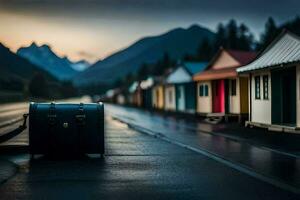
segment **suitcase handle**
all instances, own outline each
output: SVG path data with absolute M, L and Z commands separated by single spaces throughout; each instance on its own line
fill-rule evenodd
M 23 124 L 19 126 L 25 129 L 24 130 L 27 128 L 27 124 L 26 126 L 27 122 L 27 119 L 29 115 L 28 113 L 24 114 L 23 115 Z
M 27 113 L 23 115 L 23 121 L 22 125 L 21 125 L 17 128 L 11 131 L 0 136 L 0 143 L 4 142 L 16 136 L 22 132 L 27 128 L 27 119 L 29 115 L 28 113 Z

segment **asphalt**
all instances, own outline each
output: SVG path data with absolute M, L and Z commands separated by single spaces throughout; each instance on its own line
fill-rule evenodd
M 117 119 L 130 125 L 140 131 L 144 131 L 170 141 L 200 152 L 206 155 L 208 154 L 213 158 L 218 159 L 224 163 L 232 166 L 239 170 L 252 176 L 276 185 L 296 191 L 300 191 L 300 158 L 298 154 L 283 152 L 277 149 L 272 149 L 258 144 L 253 144 L 247 140 L 242 139 L 218 132 L 214 132 L 216 126 L 205 123 L 192 123 L 182 119 L 171 116 L 166 117 L 159 114 L 138 109 L 112 105 L 106 105 L 106 111 Z M 222 123 L 216 130 L 221 130 L 220 126 L 227 126 Z M 239 134 L 248 134 L 252 131 L 246 131 Z M 240 131 L 245 129 L 236 129 Z
M 0 184 L 2 184 L 10 178 L 14 176 L 17 172 L 18 168 L 17 165 L 12 162 L 5 159 L 0 159 L 0 167 L 1 165 L 0 172 Z
M 114 109 L 107 109 L 110 111 L 119 111 L 117 112 L 111 112 L 116 116 L 129 119 L 135 119 L 141 117 L 148 117 L 152 120 L 163 121 L 163 124 L 171 126 L 172 123 L 175 123 L 183 129 L 205 132 L 207 133 L 224 136 L 224 137 L 239 141 L 243 141 L 251 144 L 275 150 L 289 154 L 293 154 L 296 156 L 300 156 L 300 149 L 299 145 L 300 141 L 300 136 L 299 134 L 270 131 L 266 129 L 262 128 L 249 127 L 245 127 L 244 123 L 238 123 L 237 118 L 233 119 L 233 118 L 228 122 L 223 122 L 215 124 L 211 124 L 206 122 L 203 117 L 196 116 L 192 114 L 187 114 L 175 112 L 167 112 L 159 110 L 154 110 L 142 109 L 134 107 L 120 106 L 112 104 L 106 104 L 106 106 Z
M 78 159 L 57 160 L 43 157 L 30 162 L 28 154 L 20 153 L 2 154 L 1 158 L 14 163 L 18 166 L 18 172 L 12 177 L 0 185 L 1 199 L 152 199 L 258 199 L 299 199 L 298 195 L 288 191 L 259 180 L 194 151 L 135 130 L 107 115 L 106 120 L 106 154 L 103 160 L 97 155 L 92 155 Z M 27 137 L 25 131 L 23 139 Z M 9 144 L 13 145 L 14 139 Z

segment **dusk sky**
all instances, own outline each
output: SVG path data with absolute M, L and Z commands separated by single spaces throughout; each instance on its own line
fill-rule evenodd
M 0 0 L 0 42 L 15 51 L 21 46 L 28 46 L 34 41 L 40 45 L 46 43 L 51 45 L 53 50 L 61 56 L 65 55 L 73 60 L 86 59 L 92 62 L 105 57 L 114 52 L 127 46 L 142 37 L 159 34 L 174 28 L 181 27 L 186 28 L 193 24 L 198 24 L 209 28 L 214 31 L 219 22 L 225 22 L 232 18 L 247 24 L 257 37 L 263 31 L 265 22 L 270 15 L 275 18 L 276 22 L 280 23 L 293 18 L 300 13 L 300 0 L 286 0 L 282 1 L 266 0 L 251 0 L 247 1 L 237 0 L 202 0 L 90 0 L 92 1 L 75 0 Z

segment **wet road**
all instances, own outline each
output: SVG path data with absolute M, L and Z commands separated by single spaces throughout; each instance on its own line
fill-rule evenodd
M 12 121 L 17 121 L 22 119 L 22 115 L 25 113 L 28 113 L 29 103 L 30 102 L 21 102 L 17 103 L 14 103 L 0 104 L 0 127 L 1 127 L 8 123 Z M 90 102 L 90 98 L 86 96 L 79 98 L 73 98 L 55 101 L 58 102 Z
M 29 106 L 29 102 L 19 102 L 21 103 L 16 103 L 0 104 L 0 137 L 5 134 L 18 127 L 22 122 L 23 118 L 23 114 L 28 113 Z M 28 133 L 22 133 L 14 138 L 13 142 L 9 141 L 4 143 L 0 143 L 0 146 L 9 146 L 24 145 L 28 145 L 27 134 Z M 75 103 L 81 102 L 86 103 L 91 102 L 91 99 L 87 96 L 82 96 L 84 97 L 73 98 L 61 100 L 57 100 L 56 103 L 63 102 L 77 102 Z
M 91 156 L 76 160 L 57 161 L 43 158 L 30 162 L 28 154 L 17 152 L 10 154 L 0 152 L 0 159 L 8 160 L 18 165 L 18 173 L 0 186 L 1 199 L 101 199 L 165 199 L 169 198 L 178 199 L 299 199 L 295 190 L 299 193 L 298 180 L 299 160 L 294 157 L 296 163 L 291 163 L 289 159 L 284 161 L 281 154 L 276 158 L 271 151 L 266 153 L 264 149 L 213 135 L 196 131 L 193 123 L 188 123 L 184 121 L 178 121 L 174 118 L 164 118 L 158 115 L 135 109 L 106 105 L 106 154 L 105 159 L 101 159 L 96 156 Z M 236 167 L 236 162 L 251 162 L 249 166 L 242 165 L 242 169 L 247 167 L 248 171 L 262 169 L 286 176 L 286 180 L 281 180 L 276 177 L 270 177 L 292 186 L 292 190 L 281 185 L 271 184 L 266 181 L 251 175 Z M 28 146 L 28 132 L 26 131 L 18 136 L 0 145 L 0 149 L 4 147 Z M 17 127 L 17 124 L 0 129 L 1 133 Z M 134 126 L 128 126 L 115 119 L 116 117 Z M 278 166 L 267 166 L 271 162 Z M 155 137 L 148 135 L 152 133 Z M 207 151 L 202 151 L 205 147 Z
M 0 158 L 4 158 L 16 163 L 19 167 L 18 173 L 0 186 L 1 199 L 152 199 L 250 199 L 298 199 L 297 195 L 249 176 L 208 157 L 179 146 L 134 130 L 107 115 L 106 120 L 106 155 L 104 159 L 92 156 L 76 160 L 52 160 L 43 158 L 30 162 L 28 154 L 18 154 L 2 155 Z
M 203 154 L 207 154 L 217 160 L 221 157 L 220 161 L 252 176 L 273 184 L 299 191 L 300 187 L 300 161 L 299 156 L 283 153 L 258 146 L 252 145 L 246 142 L 234 140 L 220 135 L 210 134 L 201 130 L 213 131 L 214 127 L 209 124 L 188 122 L 171 117 L 163 117 L 157 114 L 138 109 L 111 105 L 106 105 L 106 112 L 122 121 L 127 123 L 140 130 L 144 130 L 160 137 L 198 151 Z
M 4 104 L 0 105 L 0 127 L 1 127 L 7 124 L 7 123 L 19 121 L 23 118 L 22 117 L 23 114 L 28 112 L 28 103 L 25 103 L 21 102 L 23 103 L 18 103 Z

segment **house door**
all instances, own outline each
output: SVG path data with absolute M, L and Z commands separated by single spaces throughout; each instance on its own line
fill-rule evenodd
M 213 113 L 224 113 L 225 111 L 225 81 L 223 80 L 214 80 L 216 81 L 212 81 L 213 99 Z
M 295 106 L 296 102 L 296 88 L 291 85 L 296 85 L 295 80 L 295 74 L 287 74 L 282 77 L 282 123 L 285 124 L 296 124 L 295 112 L 296 110 Z
M 185 109 L 185 93 L 184 86 L 180 85 L 182 86 L 178 86 L 178 92 L 177 90 L 178 94 L 177 93 L 178 97 L 177 95 L 178 100 L 178 110 L 180 111 L 184 111 Z
M 275 70 L 271 72 L 272 79 L 271 84 L 272 92 L 271 97 L 272 95 L 272 123 L 277 124 L 289 125 L 294 126 L 296 123 L 296 74 L 295 67 L 281 70 Z

